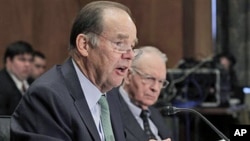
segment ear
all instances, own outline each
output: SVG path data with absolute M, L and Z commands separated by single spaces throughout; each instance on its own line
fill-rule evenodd
M 88 37 L 84 34 L 78 34 L 77 38 L 76 39 L 76 47 L 79 53 L 84 56 L 88 56 L 88 48 L 89 50 Z

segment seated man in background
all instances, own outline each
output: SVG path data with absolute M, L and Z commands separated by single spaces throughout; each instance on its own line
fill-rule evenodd
M 168 131 L 169 132 L 165 122 L 163 118 L 157 109 L 153 108 L 152 105 L 155 104 L 158 99 L 161 89 L 167 86 L 168 82 L 166 79 L 166 63 L 167 59 L 166 55 L 154 47 L 147 46 L 140 48 L 143 52 L 140 56 L 132 61 L 132 66 L 124 80 L 122 86 L 116 88 L 109 92 L 108 96 L 115 95 L 119 97 L 120 109 L 124 123 L 125 133 L 127 141 L 138 141 L 161 140 L 169 137 Z M 167 141 L 171 141 L 168 138 Z
M 37 51 L 34 51 L 33 56 L 33 61 L 31 69 L 31 73 L 29 79 L 27 80 L 31 83 L 37 78 L 40 76 L 45 72 L 46 68 L 46 59 L 45 55 L 41 52 Z
M 30 73 L 31 69 L 32 62 L 33 56 L 33 50 L 31 45 L 26 42 L 22 41 L 18 41 L 9 45 L 6 50 L 4 56 L 4 67 L 0 72 L 0 115 L 11 115 L 18 104 L 21 98 L 24 94 L 26 90 L 29 86 L 27 79 Z

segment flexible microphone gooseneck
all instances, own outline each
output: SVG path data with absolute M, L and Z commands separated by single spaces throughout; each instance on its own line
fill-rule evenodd
M 230 139 L 228 138 L 220 131 L 207 119 L 201 114 L 197 111 L 192 109 L 184 108 L 178 108 L 171 106 L 164 106 L 162 110 L 168 115 L 173 115 L 179 112 L 188 112 L 193 113 L 197 115 L 203 119 L 218 135 L 223 139 L 226 141 L 230 141 Z
M 203 60 L 199 63 L 193 67 L 189 69 L 188 69 L 187 73 L 186 73 L 181 77 L 174 80 L 169 84 L 168 89 L 171 93 L 172 92 L 176 91 L 175 85 L 178 83 L 183 81 L 194 72 L 201 68 L 201 66 L 205 65 L 204 64 L 213 60 L 213 56 L 211 56 Z M 166 98 L 170 101 L 176 97 L 176 93 L 172 94 L 169 98 Z

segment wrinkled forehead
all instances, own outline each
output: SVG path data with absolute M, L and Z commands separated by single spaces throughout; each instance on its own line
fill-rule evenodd
M 166 72 L 167 74 L 167 69 L 165 61 L 159 56 L 155 56 L 158 54 L 151 53 L 145 54 L 147 53 L 143 54 L 142 55 L 142 56 L 138 58 L 137 62 L 133 65 L 137 68 L 141 68 L 139 69 L 144 70 L 145 73 L 161 75 L 165 77 Z

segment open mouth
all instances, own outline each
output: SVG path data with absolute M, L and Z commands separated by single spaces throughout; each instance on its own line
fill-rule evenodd
M 118 73 L 118 74 L 123 75 L 127 72 L 128 68 L 129 67 L 123 66 L 121 67 L 116 68 L 116 69 Z

